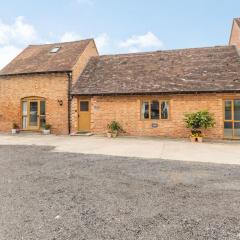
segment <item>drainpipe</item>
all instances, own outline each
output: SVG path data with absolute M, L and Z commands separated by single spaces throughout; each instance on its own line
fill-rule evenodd
M 67 73 L 68 79 L 68 132 L 70 135 L 71 131 L 71 99 L 72 101 L 71 94 L 72 78 L 72 72 L 68 72 L 70 73 Z

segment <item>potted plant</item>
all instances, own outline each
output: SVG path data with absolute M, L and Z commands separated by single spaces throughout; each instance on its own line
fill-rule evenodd
M 45 124 L 45 126 L 43 130 L 43 134 L 45 135 L 49 135 L 51 131 L 51 125 L 49 124 Z
M 12 125 L 12 131 L 11 129 L 12 133 L 13 134 L 19 133 L 19 128 L 18 124 L 14 123 Z
M 206 129 L 214 127 L 215 123 L 215 121 L 213 115 L 208 112 L 209 111 L 203 110 L 205 111 L 201 111 L 193 113 L 189 113 L 185 114 L 185 116 L 184 120 L 187 128 L 191 128 L 191 134 L 190 138 L 192 142 L 202 142 L 203 138 L 202 129 Z
M 123 130 L 120 124 L 117 121 L 113 121 L 107 125 L 107 135 L 110 139 L 111 137 L 116 138 L 119 132 L 123 132 Z

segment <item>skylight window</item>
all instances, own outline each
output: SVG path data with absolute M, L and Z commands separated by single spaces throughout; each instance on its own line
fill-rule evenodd
M 60 47 L 55 47 L 51 49 L 50 53 L 57 53 L 59 51 Z

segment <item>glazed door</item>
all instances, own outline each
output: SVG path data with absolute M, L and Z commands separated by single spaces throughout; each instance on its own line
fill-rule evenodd
M 46 123 L 46 108 L 45 99 L 41 98 L 26 98 L 22 99 L 22 129 L 25 130 L 39 130 L 45 127 Z
M 89 132 L 90 130 L 90 101 L 88 100 L 80 100 L 79 103 L 79 124 L 78 128 L 79 132 Z
M 240 99 L 233 99 L 229 100 L 225 100 L 224 103 L 224 137 L 226 138 L 239 139 L 240 137 Z
M 38 101 L 31 100 L 30 102 L 29 100 L 29 128 L 38 129 L 39 127 L 39 118 L 38 111 L 39 111 L 38 106 L 38 104 L 39 106 Z

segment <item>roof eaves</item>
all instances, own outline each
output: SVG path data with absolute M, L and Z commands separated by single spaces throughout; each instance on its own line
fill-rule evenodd
M 71 92 L 73 93 L 70 94 L 73 96 L 117 96 L 136 95 L 166 95 L 185 94 L 203 94 L 212 93 L 210 94 L 219 93 L 240 93 L 240 89 L 235 89 L 237 90 L 213 90 L 203 91 L 205 90 L 199 91 L 175 91 L 157 92 L 138 92 L 120 93 L 93 93 L 89 94 L 85 93 L 84 94 Z
M 60 71 L 53 71 L 37 72 L 30 72 L 14 73 L 6 74 L 2 73 L 2 75 L 0 72 L 0 77 L 13 76 L 24 75 L 28 75 L 43 74 L 49 74 L 64 73 L 69 73 L 73 71 L 71 70 L 62 70 Z

